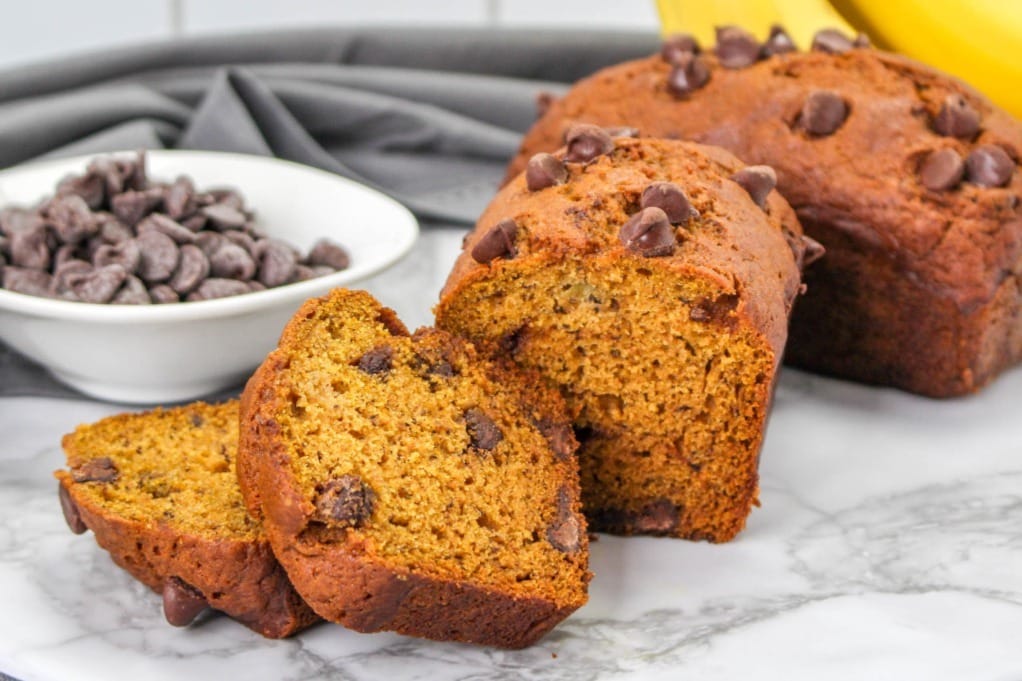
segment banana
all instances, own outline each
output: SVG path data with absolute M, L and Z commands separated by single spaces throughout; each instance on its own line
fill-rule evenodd
M 656 0 L 664 33 L 689 32 L 706 45 L 714 42 L 716 25 L 737 24 L 764 37 L 772 24 L 782 24 L 799 46 L 808 47 L 816 31 L 822 28 L 837 28 L 850 34 L 865 32 L 877 46 L 907 55 L 965 80 L 1017 117 L 1022 118 L 1022 1 L 1012 0 Z

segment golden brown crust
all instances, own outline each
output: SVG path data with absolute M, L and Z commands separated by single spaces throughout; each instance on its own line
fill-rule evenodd
M 279 348 L 271 353 L 246 386 L 242 402 L 238 475 L 248 504 L 259 504 L 274 551 L 304 599 L 324 618 L 363 632 L 390 630 L 410 635 L 518 648 L 534 642 L 585 601 L 564 604 L 548 598 L 525 598 L 466 579 L 454 579 L 433 573 L 429 564 L 407 569 L 378 554 L 370 531 L 339 530 L 322 523 L 308 491 L 295 475 L 291 444 L 279 418 L 288 408 L 292 389 L 288 376 L 293 351 L 306 342 L 316 310 L 342 299 L 383 311 L 378 319 L 393 335 L 404 336 L 408 333 L 387 308 L 381 308 L 364 292 L 339 291 L 306 303 L 283 331 Z M 472 347 L 437 330 L 419 330 L 412 341 L 421 351 L 439 347 L 446 356 L 476 361 Z M 571 501 L 571 512 L 580 518 L 577 468 L 572 460 L 564 465 L 576 472 L 564 482 Z M 522 379 L 497 365 L 488 366 L 495 381 L 515 385 Z M 539 389 L 538 409 L 557 396 Z M 579 537 L 579 551 L 587 551 L 586 536 Z
M 712 55 L 703 55 L 712 72 L 708 84 L 685 98 L 672 97 L 665 85 L 671 67 L 658 56 L 610 67 L 580 82 L 535 124 L 509 168 L 508 178 L 515 176 L 534 153 L 559 147 L 564 129 L 573 122 L 636 126 L 643 135 L 690 139 L 727 148 L 747 162 L 772 165 L 778 173 L 778 188 L 792 204 L 808 234 L 823 243 L 830 255 L 807 272 L 808 294 L 794 317 L 787 358 L 796 365 L 868 382 L 892 385 L 935 397 L 972 392 L 1022 357 L 1022 331 L 1005 319 L 1017 318 L 1022 267 L 1022 174 L 1017 167 L 1007 187 L 981 187 L 967 181 L 950 192 L 925 189 L 916 176 L 923 160 L 931 150 L 954 148 L 963 158 L 980 144 L 1001 146 L 1017 164 L 1022 153 L 1022 125 L 963 83 L 908 60 L 874 50 L 853 50 L 845 54 L 795 53 L 776 56 L 742 69 L 722 69 Z M 848 103 L 851 113 L 837 132 L 823 137 L 807 135 L 798 125 L 799 113 L 809 93 L 817 90 L 835 91 Z M 931 123 L 948 95 L 961 95 L 981 116 L 981 130 L 974 140 L 938 136 Z M 877 296 L 899 300 L 902 304 L 876 304 Z
M 296 593 L 261 532 L 253 538 L 236 538 L 225 532 L 223 538 L 213 539 L 183 530 L 170 521 L 159 518 L 131 519 L 96 500 L 102 498 L 85 492 L 86 486 L 104 484 L 100 482 L 75 482 L 69 470 L 59 470 L 55 474 L 85 527 L 92 530 L 98 544 L 109 552 L 115 563 L 158 593 L 163 593 L 168 581 L 175 578 L 198 590 L 211 608 L 223 612 L 267 638 L 283 638 L 294 634 L 320 620 Z M 78 439 L 79 432 L 63 438 L 70 465 L 93 456 L 96 451 L 83 449 Z M 147 415 L 121 415 L 113 419 L 145 419 Z M 206 405 L 191 405 L 201 413 Z

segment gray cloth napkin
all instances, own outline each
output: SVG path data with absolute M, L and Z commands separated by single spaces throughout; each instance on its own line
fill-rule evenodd
M 651 53 L 656 47 L 655 35 L 599 32 L 388 29 L 362 30 L 338 29 L 205 38 L 97 53 L 0 72 L 0 168 L 39 158 L 142 148 L 191 148 L 276 156 L 334 172 L 375 187 L 407 205 L 425 226 L 470 225 L 492 196 L 521 135 L 535 119 L 537 94 L 562 92 L 566 85 L 604 66 Z M 0 396 L 74 396 L 39 369 L 0 344 Z

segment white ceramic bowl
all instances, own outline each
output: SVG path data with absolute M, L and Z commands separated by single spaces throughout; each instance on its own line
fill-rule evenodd
M 146 404 L 182 401 L 205 395 L 242 381 L 275 345 L 285 323 L 304 300 L 340 286 L 349 287 L 395 263 L 410 250 L 418 235 L 418 223 L 408 210 L 386 196 L 354 182 L 320 170 L 271 158 L 196 151 L 152 151 L 147 154 L 149 176 L 155 180 L 171 180 L 182 173 L 191 177 L 200 189 L 229 186 L 239 190 L 263 231 L 307 251 L 319 239 L 327 237 L 347 249 L 352 261 L 348 269 L 326 276 L 260 292 L 207 301 L 159 305 L 101 305 L 55 300 L 0 290 L 0 338 L 11 347 L 46 367 L 57 379 L 86 394 L 113 401 Z M 18 166 L 0 173 L 0 205 L 28 205 L 53 192 L 58 181 L 71 172 L 82 172 L 92 156 Z

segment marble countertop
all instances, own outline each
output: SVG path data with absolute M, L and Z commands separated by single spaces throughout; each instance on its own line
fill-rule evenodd
M 601 537 L 593 545 L 590 602 L 530 650 L 512 652 L 417 640 L 389 634 L 362 635 L 324 624 L 287 641 L 267 641 L 224 617 L 187 629 L 166 626 L 158 598 L 120 571 L 87 535 L 74 537 L 63 523 L 51 471 L 63 464 L 59 437 L 79 424 L 125 408 L 81 399 L 0 397 L 0 670 L 26 681 L 145 679 L 478 679 L 800 679 L 1017 681 L 1022 678 L 1022 369 L 1015 369 L 978 396 L 942 402 L 786 371 L 782 375 L 762 457 L 761 501 L 744 532 L 732 544 L 714 545 L 667 539 Z M 426 232 L 415 256 L 366 286 L 413 325 L 429 322 L 429 310 L 460 241 L 460 232 Z

